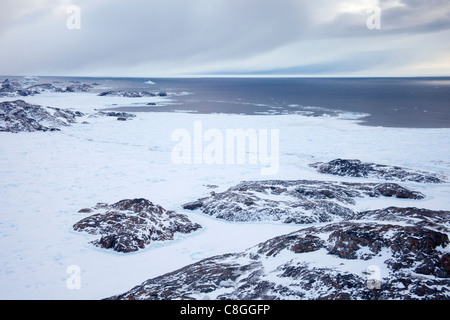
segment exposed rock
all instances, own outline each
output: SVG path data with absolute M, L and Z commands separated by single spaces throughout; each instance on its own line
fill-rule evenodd
M 11 80 L 7 79 L 2 82 L 2 86 L 0 89 L 0 97 L 11 97 L 30 96 L 42 93 L 43 92 L 87 92 L 91 91 L 93 87 L 87 84 L 72 84 L 65 87 L 57 87 L 49 83 L 35 84 L 25 87 L 23 82 L 16 79 Z
M 27 95 L 32 95 L 39 94 L 43 92 L 64 92 L 64 90 L 60 88 L 55 87 L 53 84 L 46 83 L 42 84 L 38 84 L 30 86 L 24 89 L 27 91 Z
M 216 185 L 211 184 L 208 184 L 204 185 L 204 186 L 209 189 L 214 189 L 219 187 Z
M 326 163 L 320 162 L 310 164 L 311 167 L 316 168 L 319 173 L 353 177 L 374 178 L 395 181 L 411 181 L 425 183 L 445 183 L 445 178 L 433 173 L 432 173 L 395 166 L 391 166 L 372 163 L 365 163 L 358 160 L 336 159 Z
M 324 222 L 339 221 L 356 214 L 348 205 L 355 205 L 355 198 L 372 197 L 394 197 L 410 199 L 424 199 L 424 195 L 418 192 L 412 191 L 392 183 L 363 183 L 329 182 L 309 180 L 286 181 L 276 180 L 254 181 L 243 182 L 220 193 L 212 192 L 210 196 L 183 205 L 184 209 L 192 210 L 199 209 L 204 213 L 220 219 L 231 221 L 280 221 L 284 223 L 299 223 L 297 224 Z
M 441 211 L 412 207 L 401 208 L 397 207 L 389 207 L 387 208 L 360 212 L 349 218 L 350 220 L 381 221 L 403 222 L 414 226 L 423 227 L 444 232 L 450 232 L 450 211 Z
M 195 210 L 204 206 L 204 203 L 200 200 L 196 200 L 198 201 L 191 202 L 183 205 L 183 208 L 189 210 Z
M 23 88 L 22 84 L 19 80 L 15 79 L 9 80 L 11 79 L 6 79 L 2 82 L 2 86 L 0 89 L 0 97 L 12 97 L 27 96 L 28 92 Z
M 68 92 L 89 92 L 93 89 L 92 85 L 86 84 L 73 84 L 75 85 L 70 85 L 66 87 L 65 91 Z
M 137 116 L 134 114 L 124 112 L 120 112 L 108 111 L 107 112 L 103 111 L 100 111 L 93 114 L 88 117 L 94 117 L 94 118 L 99 116 L 116 117 L 118 121 L 119 120 L 123 121 L 130 120 L 135 117 Z
M 142 91 L 116 91 L 112 90 L 114 91 L 108 91 L 102 92 L 97 95 L 102 96 L 112 96 L 136 98 L 145 97 L 166 96 L 167 96 L 167 92 L 160 92 L 154 93 L 156 92 Z
M 142 249 L 153 241 L 158 241 L 173 240 L 176 233 L 186 234 L 201 228 L 200 224 L 193 223 L 184 215 L 169 211 L 145 199 L 126 199 L 111 205 L 103 203 L 99 203 L 93 208 L 82 209 L 78 212 L 94 212 L 94 214 L 79 221 L 73 227 L 75 231 L 82 231 L 94 235 L 98 235 L 101 237 L 91 242 L 93 245 L 104 248 L 126 253 L 135 251 Z
M 450 272 L 449 267 L 450 255 L 447 251 L 449 244 L 448 235 L 431 229 L 407 224 L 396 225 L 387 221 L 380 223 L 361 221 L 344 221 L 319 227 L 311 227 L 271 239 L 243 252 L 212 257 L 147 281 L 122 294 L 116 295 L 107 299 L 230 299 L 234 300 L 307 299 L 354 299 L 371 300 L 402 299 L 450 299 Z
M 22 100 L 16 100 L 14 101 L 10 101 L 0 102 L 0 131 L 9 132 L 19 132 L 24 131 L 28 132 L 39 131 L 58 131 L 60 126 L 67 126 L 76 122 L 76 118 L 84 115 L 81 112 L 63 109 L 29 104 Z
M 85 208 L 81 209 L 77 212 L 80 213 L 92 213 L 93 211 L 93 209 L 89 208 Z

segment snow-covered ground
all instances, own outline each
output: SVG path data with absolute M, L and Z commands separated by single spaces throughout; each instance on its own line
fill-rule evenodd
M 332 176 L 320 174 L 307 165 L 313 162 L 344 158 L 430 171 L 450 177 L 450 129 L 415 129 L 368 127 L 357 124 L 357 120 L 346 120 L 329 117 L 307 117 L 299 115 L 259 116 L 182 113 L 136 113 L 137 117 L 127 121 L 118 121 L 113 117 L 88 117 L 98 109 L 115 104 L 154 102 L 167 102 L 169 98 L 161 97 L 140 98 L 100 97 L 90 93 L 49 93 L 22 98 L 27 102 L 47 106 L 76 109 L 87 114 L 77 123 L 58 132 L 0 133 L 0 299 L 99 299 L 124 292 L 146 280 L 214 255 L 241 251 L 275 236 L 284 234 L 307 226 L 272 223 L 234 223 L 221 221 L 195 211 L 183 210 L 181 205 L 207 195 L 212 191 L 222 191 L 244 180 L 289 179 L 308 179 L 368 182 L 372 180 Z M 73 231 L 72 225 L 88 215 L 77 210 L 94 206 L 98 202 L 113 203 L 128 198 L 145 198 L 167 209 L 186 214 L 193 221 L 204 226 L 201 230 L 169 242 L 153 244 L 138 252 L 124 254 L 94 247 L 88 243 L 93 236 Z M 204 130 L 215 129 L 225 133 L 227 129 L 279 129 L 279 171 L 276 175 L 262 176 L 260 164 L 174 164 L 170 154 L 176 143 L 170 139 L 176 129 L 186 129 L 193 133 L 195 121 L 201 121 Z M 357 210 L 375 209 L 395 205 L 401 207 L 413 206 L 439 210 L 450 210 L 449 183 L 435 185 L 407 182 L 400 185 L 424 193 L 428 197 L 423 200 L 411 200 L 376 198 L 357 199 Z M 77 266 L 81 282 L 80 288 L 71 288 L 67 281 L 72 277 L 69 266 Z M 215 190 L 206 185 L 218 185 Z M 3 97 L 0 101 L 13 100 Z

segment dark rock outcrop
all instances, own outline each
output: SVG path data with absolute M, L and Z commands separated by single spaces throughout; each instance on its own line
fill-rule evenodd
M 370 178 L 374 178 L 393 181 L 410 181 L 424 183 L 441 183 L 445 182 L 445 179 L 437 174 L 395 166 L 391 166 L 372 163 L 365 163 L 358 160 L 336 159 L 329 162 L 318 162 L 309 165 L 314 168 L 320 173 L 342 176 Z
M 15 79 L 5 79 L 2 83 L 2 85 L 0 89 L 0 97 L 13 97 L 26 96 L 30 94 L 23 87 L 19 80 Z
M 97 95 L 102 96 L 111 96 L 122 97 L 137 98 L 144 97 L 167 96 L 167 92 L 159 92 L 139 91 L 116 91 L 112 90 L 114 91 L 108 91 L 102 92 Z
M 349 220 L 356 220 L 361 221 L 365 220 L 376 221 L 383 221 L 400 222 L 419 227 L 424 227 L 442 232 L 450 232 L 450 211 L 434 210 L 412 207 L 398 208 L 400 207 L 388 207 L 388 208 L 366 211 L 360 212 L 349 218 Z
M 10 101 L 0 102 L 0 132 L 15 132 L 52 131 L 58 131 L 60 127 L 69 125 L 75 123 L 77 117 L 82 117 L 84 113 L 67 109 L 63 109 L 50 107 L 46 107 L 30 104 L 22 100 L 16 100 L 14 101 Z
M 43 92 L 63 92 L 65 91 L 61 88 L 56 87 L 52 84 L 48 83 L 43 83 L 45 84 L 40 84 L 32 85 L 24 89 L 25 90 L 27 91 L 27 95 L 34 95 L 39 94 Z
M 397 224 L 389 218 L 395 218 L 395 208 L 389 208 L 384 215 L 385 220 L 377 222 L 351 220 L 303 229 L 289 234 L 273 238 L 243 252 L 212 257 L 147 281 L 122 294 L 116 295 L 107 299 L 230 299 L 234 300 L 307 299 L 329 299 L 333 300 L 342 299 L 376 300 L 399 299 L 450 299 L 450 256 L 448 252 L 449 240 L 447 233 L 408 223 Z M 427 220 L 433 211 L 416 209 L 415 218 Z M 439 217 L 441 212 L 435 212 Z
M 74 84 L 67 86 L 65 90 L 67 92 L 89 92 L 93 89 L 92 85 L 86 84 Z
M 265 181 L 249 181 L 243 182 L 220 193 L 212 192 L 210 196 L 183 205 L 183 209 L 192 210 L 200 209 L 204 213 L 220 219 L 231 221 L 280 221 L 284 223 L 295 223 L 299 224 L 338 221 L 346 218 L 356 213 L 348 205 L 355 205 L 355 198 L 374 197 L 394 197 L 408 199 L 423 199 L 425 196 L 419 192 L 412 191 L 392 183 L 363 183 L 331 182 L 308 180 L 283 181 L 279 180 L 269 180 Z
M 89 116 L 90 118 L 95 117 L 103 116 L 110 117 L 114 117 L 118 120 L 122 121 L 131 120 L 131 119 L 136 117 L 136 115 L 134 114 L 124 112 L 104 111 L 100 111 Z
M 92 208 L 81 209 L 79 213 L 94 213 L 94 214 L 79 221 L 73 227 L 75 231 L 79 231 L 86 232 L 93 235 L 98 235 L 101 237 L 91 242 L 95 246 L 125 253 L 136 251 L 144 248 L 153 241 L 160 241 L 173 240 L 176 233 L 185 234 L 190 233 L 200 228 L 199 224 L 193 223 L 188 219 L 186 215 L 178 214 L 173 211 L 168 211 L 161 207 L 145 199 L 125 199 L 111 205 L 100 203 Z

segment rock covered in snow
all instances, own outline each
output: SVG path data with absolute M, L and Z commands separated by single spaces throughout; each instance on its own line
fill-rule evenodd
M 206 214 L 229 221 L 280 221 L 284 223 L 294 223 L 303 224 L 307 223 L 328 222 L 341 220 L 356 213 L 347 206 L 355 204 L 355 198 L 372 197 L 393 197 L 409 199 L 423 199 L 425 196 L 419 192 L 412 191 L 393 183 L 362 183 L 332 182 L 309 180 L 295 180 L 291 181 L 277 180 L 269 180 L 265 181 L 245 181 L 221 193 L 212 192 L 210 196 L 183 205 L 183 209 L 194 210 L 199 209 Z
M 0 131 L 7 132 L 15 132 L 52 131 L 57 131 L 62 126 L 67 126 L 76 122 L 76 118 L 83 116 L 83 113 L 76 111 L 51 107 L 46 107 L 30 104 L 22 100 L 16 100 L 14 101 L 10 101 L 0 102 Z
M 0 89 L 0 97 L 13 97 L 30 96 L 42 93 L 43 92 L 87 92 L 91 91 L 93 87 L 88 84 L 71 84 L 65 87 L 57 87 L 53 84 L 49 83 L 34 84 L 29 86 L 25 86 L 24 83 L 16 79 L 6 79 L 2 82 L 2 86 Z
M 134 114 L 124 112 L 106 111 L 100 111 L 88 116 L 91 118 L 95 118 L 101 116 L 112 117 L 116 117 L 118 121 L 119 120 L 130 120 L 135 117 L 137 116 Z
M 160 92 L 154 93 L 156 92 L 142 91 L 118 91 L 112 90 L 114 91 L 108 91 L 102 92 L 97 95 L 102 96 L 109 96 L 122 97 L 137 98 L 144 97 L 167 96 L 167 92 Z
M 153 241 L 160 241 L 173 240 L 176 233 L 188 234 L 202 227 L 199 224 L 193 223 L 188 219 L 186 215 L 178 214 L 173 211 L 168 211 L 146 199 L 126 199 L 110 205 L 101 203 L 92 208 L 81 209 L 79 213 L 95 213 L 83 219 L 76 223 L 73 227 L 75 231 L 79 231 L 86 232 L 93 235 L 98 235 L 101 237 L 91 242 L 93 245 L 104 248 L 126 253 L 136 251 L 144 248 Z
M 359 219 L 349 220 L 301 229 L 295 232 L 273 238 L 243 252 L 226 254 L 208 258 L 174 271 L 146 281 L 124 293 L 113 296 L 106 299 L 187 299 L 191 300 L 202 299 L 261 300 L 280 299 L 284 300 L 347 299 L 377 300 L 400 299 L 450 299 L 450 262 L 449 239 L 447 234 L 424 226 L 406 222 L 398 224 L 395 212 L 403 209 L 391 207 L 383 212 L 384 220 L 376 222 Z M 442 212 L 410 208 L 417 220 L 428 220 L 431 215 L 441 216 Z
M 409 181 L 425 183 L 441 183 L 445 182 L 443 177 L 441 177 L 437 174 L 395 166 L 384 165 L 372 163 L 365 163 L 358 160 L 336 159 L 325 163 L 320 161 L 309 165 L 314 168 L 320 173 L 342 176 L 372 178 L 395 181 Z
M 86 84 L 72 84 L 68 86 L 67 86 L 65 90 L 67 92 L 89 92 L 93 89 L 92 85 Z
M 431 210 L 422 208 L 410 207 L 401 208 L 397 207 L 388 207 L 388 208 L 366 211 L 360 212 L 349 218 L 351 220 L 389 221 L 396 222 L 403 222 L 420 227 L 424 227 L 442 232 L 450 232 L 450 211 L 436 210 Z
M 16 79 L 5 79 L 2 83 L 2 85 L 0 89 L 0 97 L 12 97 L 25 96 L 29 95 L 27 91 L 23 87 L 20 81 Z
M 61 88 L 56 87 L 52 84 L 48 83 L 43 83 L 45 84 L 38 84 L 30 86 L 24 89 L 27 93 L 27 95 L 32 95 L 39 94 L 43 92 L 63 92 L 65 91 Z

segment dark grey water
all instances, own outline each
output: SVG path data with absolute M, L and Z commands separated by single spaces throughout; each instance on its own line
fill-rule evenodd
M 66 78 L 65 80 L 79 81 L 83 83 L 97 83 L 101 85 L 95 89 L 100 92 L 106 87 L 116 90 L 137 91 L 141 90 L 154 91 L 167 91 L 172 103 L 151 106 L 128 104 L 113 107 L 130 112 L 166 112 L 231 113 L 255 115 L 264 114 L 304 114 L 315 116 L 324 114 L 335 115 L 347 112 L 358 114 L 368 114 L 361 123 L 365 125 L 391 127 L 442 128 L 450 128 L 450 77 L 441 77 L 437 78 L 192 78 L 188 79 L 184 78 Z M 149 79 L 156 84 L 146 84 Z

